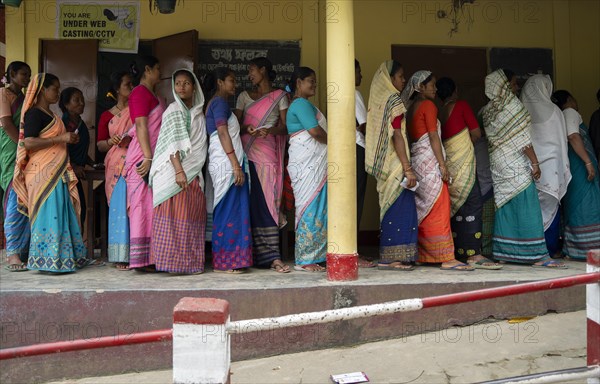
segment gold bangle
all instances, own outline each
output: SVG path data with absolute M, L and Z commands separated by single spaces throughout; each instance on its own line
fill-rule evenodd
M 590 161 L 591 162 L 585 163 L 585 166 L 594 164 Z

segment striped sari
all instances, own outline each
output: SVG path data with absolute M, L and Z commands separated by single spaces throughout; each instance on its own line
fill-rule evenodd
M 250 207 L 252 227 L 254 266 L 268 267 L 276 260 L 281 259 L 279 248 L 279 228 L 286 223 L 280 214 L 283 185 L 283 161 L 287 136 L 270 134 L 265 137 L 258 137 L 243 133 L 241 137 L 245 152 L 248 156 L 251 181 L 250 197 L 251 201 Z M 280 102 L 287 96 L 283 90 L 274 90 L 268 94 L 243 106 L 238 105 L 243 111 L 243 124 L 258 127 L 275 127 L 279 120 L 279 110 Z M 252 100 L 247 95 L 246 100 Z
M 406 109 L 397 90 L 393 85 L 389 74 L 392 62 L 388 61 L 380 65 L 371 84 L 366 131 L 365 166 L 367 172 L 376 178 L 380 209 L 380 242 L 379 251 L 381 264 L 390 264 L 396 262 L 415 262 L 417 257 L 417 229 L 418 223 L 414 192 L 403 188 L 400 184 L 403 178 L 404 170 L 396 152 L 392 138 L 394 131 L 392 122 L 406 113 Z M 405 143 L 407 156 L 409 157 L 408 140 L 406 134 L 406 120 L 402 118 L 401 128 Z
M 125 161 L 127 153 L 127 146 L 114 145 L 110 149 L 105 158 L 105 188 L 109 210 L 108 256 L 109 262 L 118 263 L 129 263 L 129 251 L 130 233 L 129 220 L 127 210 L 127 184 L 125 178 Z M 112 118 L 108 124 L 109 136 L 122 135 L 128 132 L 132 125 L 130 117 L 129 108 L 125 108 Z
M 493 257 L 498 260 L 532 264 L 549 257 L 544 236 L 542 214 L 535 186 L 532 180 L 529 162 L 523 151 L 531 144 L 530 130 L 531 126 L 529 114 L 523 105 L 511 91 L 509 82 L 501 69 L 487 76 L 485 82 L 485 91 L 490 100 L 483 112 L 484 125 L 489 144 L 490 166 L 493 180 L 494 196 L 496 207 L 493 241 Z
M 13 186 L 18 198 L 18 209 L 29 218 L 31 225 L 31 242 L 27 269 L 54 272 L 71 272 L 86 265 L 88 261 L 79 223 L 80 207 L 77 185 L 77 179 L 69 161 L 66 143 L 57 143 L 44 149 L 33 151 L 27 150 L 24 145 L 24 124 L 21 124 Z M 23 118 L 29 108 L 33 106 L 42 87 L 45 74 L 41 73 L 33 77 L 29 85 L 23 109 Z M 53 115 L 50 123 L 40 131 L 39 138 L 44 139 L 54 138 L 66 132 L 65 126 L 59 116 Z M 40 178 L 39 174 L 45 174 L 46 178 Z
M 414 142 L 411 147 L 412 164 L 419 183 L 416 193 L 416 204 L 419 223 L 418 228 L 418 261 L 425 263 L 442 263 L 454 260 L 454 246 L 451 232 L 450 219 L 450 210 L 451 202 L 447 184 L 443 181 L 438 168 L 438 162 L 430 142 L 429 134 L 425 133 Z M 408 123 L 410 133 L 421 108 L 425 108 L 426 103 L 432 103 L 426 100 L 419 105 L 412 116 L 412 121 Z M 438 135 L 440 129 L 438 120 Z

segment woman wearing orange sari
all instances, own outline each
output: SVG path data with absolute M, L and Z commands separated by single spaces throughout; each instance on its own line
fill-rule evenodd
M 127 211 L 127 185 L 124 172 L 125 160 L 130 139 L 127 133 L 132 125 L 129 112 L 128 101 L 132 88 L 131 76 L 126 72 L 119 72 L 111 74 L 111 89 L 107 96 L 117 100 L 117 104 L 109 110 L 105 111 L 101 116 L 98 131 L 98 141 L 97 145 L 100 152 L 107 152 L 105 159 L 105 188 L 109 211 L 108 256 L 109 262 L 115 263 L 115 267 L 119 270 L 129 270 L 129 221 Z
M 436 79 L 430 71 L 417 71 L 410 79 L 402 94 L 403 102 L 408 106 L 407 119 L 407 129 L 411 143 L 412 164 L 420 184 L 416 191 L 416 199 L 418 222 L 418 261 L 424 263 L 441 263 L 441 270 L 474 271 L 473 267 L 456 260 L 454 254 L 454 245 L 451 232 L 450 219 L 451 202 L 448 187 L 449 176 L 440 136 L 440 124 L 437 118 L 437 108 L 433 102 L 436 96 Z
M 282 90 L 271 88 L 276 75 L 269 60 L 263 57 L 252 59 L 249 64 L 249 78 L 257 90 L 242 92 L 238 97 L 235 113 L 241 124 L 242 133 L 241 137 L 249 162 L 251 183 L 250 196 L 250 207 L 253 241 L 254 266 L 268 268 L 281 273 L 290 272 L 290 268 L 282 262 L 279 247 L 279 229 L 286 224 L 285 217 L 280 210 L 283 185 L 283 161 L 287 136 L 286 115 L 289 104 L 286 93 Z
M 67 144 L 76 144 L 80 137 L 75 133 L 67 132 L 61 119 L 49 110 L 50 105 L 58 102 L 60 84 L 55 75 L 40 73 L 33 77 L 27 90 L 22 116 L 13 186 L 18 198 L 18 209 L 29 217 L 31 228 L 31 242 L 27 269 L 54 272 L 73 272 L 87 264 L 86 251 L 79 226 L 80 204 L 77 189 L 77 179 L 68 159 Z

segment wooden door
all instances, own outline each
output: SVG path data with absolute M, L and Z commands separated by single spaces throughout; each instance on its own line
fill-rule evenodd
M 90 155 L 93 159 L 95 155 L 95 124 L 97 93 L 97 68 L 98 40 L 41 40 L 40 71 L 55 74 L 60 79 L 61 90 L 70 87 L 76 87 L 83 91 L 85 102 L 85 108 L 82 118 L 90 130 Z M 54 112 L 62 116 L 57 104 L 53 106 Z
M 484 91 L 484 81 L 487 74 L 487 53 L 485 48 L 445 47 L 408 46 L 404 45 L 392 45 L 392 58 L 402 64 L 405 72 L 406 81 L 418 70 L 431 70 L 437 78 L 450 77 L 456 83 L 459 94 L 459 98 L 467 101 L 475 113 L 487 103 Z
M 176 70 L 184 68 L 194 71 L 196 67 L 198 39 L 198 32 L 195 30 L 188 31 L 156 39 L 153 42 L 153 55 L 159 59 L 162 79 L 157 88 L 157 94 L 165 99 L 167 104 L 174 101 L 172 92 L 171 77 Z

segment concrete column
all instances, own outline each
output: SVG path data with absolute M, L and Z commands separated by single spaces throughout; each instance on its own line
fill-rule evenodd
M 325 2 L 325 18 L 327 38 L 326 44 L 327 52 L 327 101 L 328 133 L 328 233 L 327 276 L 330 281 L 345 281 L 358 279 L 358 267 L 356 215 L 356 159 L 355 136 L 355 109 L 354 64 L 355 54 L 354 49 L 353 0 L 330 1 Z
M 226 300 L 207 298 L 181 298 L 174 310 L 173 335 L 173 384 L 209 383 L 229 384 L 230 356 L 230 338 L 226 331 L 226 325 L 229 321 L 229 304 Z
M 588 367 L 593 366 L 600 366 L 600 283 L 586 285 L 587 311 L 587 363 Z M 587 267 L 587 273 L 591 273 L 600 271 L 600 250 L 593 250 L 588 252 Z M 600 384 L 600 379 L 596 378 L 592 378 L 587 380 L 589 384 Z

